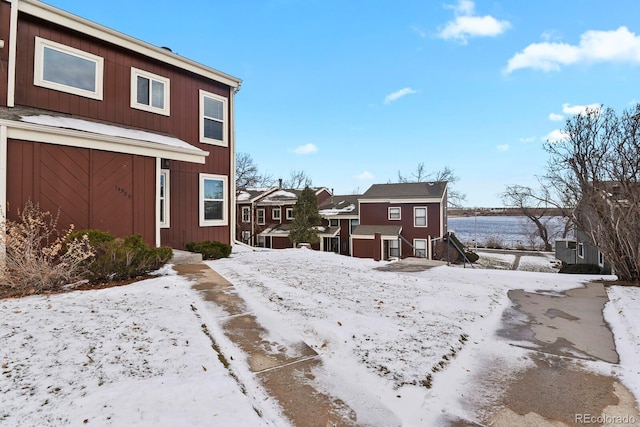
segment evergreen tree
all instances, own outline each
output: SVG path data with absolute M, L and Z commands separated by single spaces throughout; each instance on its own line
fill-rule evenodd
M 289 238 L 295 246 L 299 243 L 315 243 L 319 240 L 315 226 L 321 225 L 321 218 L 318 212 L 317 199 L 315 192 L 307 186 L 301 193 L 293 209 L 294 217 L 290 226 Z

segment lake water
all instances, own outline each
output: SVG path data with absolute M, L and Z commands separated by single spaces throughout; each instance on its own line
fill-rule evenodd
M 477 235 L 478 246 L 484 246 L 491 241 L 499 242 L 501 246 L 512 248 L 521 247 L 533 249 L 539 249 L 542 245 L 542 240 L 535 236 L 537 229 L 533 222 L 525 216 L 473 216 L 469 217 L 449 217 L 448 222 L 448 230 L 455 233 L 459 240 L 468 246 L 473 247 Z M 553 236 L 558 235 L 563 226 L 562 217 L 547 217 L 542 219 L 549 222 L 549 234 Z

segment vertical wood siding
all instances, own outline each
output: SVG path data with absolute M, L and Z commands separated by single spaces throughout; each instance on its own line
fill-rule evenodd
M 8 218 L 15 221 L 28 199 L 38 203 L 42 209 L 50 212 L 55 216 L 59 210 L 59 229 L 67 229 L 71 223 L 78 229 L 95 228 L 121 236 L 139 233 L 150 246 L 155 244 L 154 226 L 155 222 L 155 160 L 151 158 L 79 148 L 10 140 L 8 144 L 7 198 L 9 206 Z
M 199 90 L 204 90 L 230 99 L 231 88 L 225 85 L 84 35 L 21 13 L 18 28 L 18 51 L 16 67 L 16 104 L 69 114 L 74 116 L 121 126 L 137 128 L 174 136 L 210 153 L 204 164 L 170 161 L 171 221 L 170 228 L 160 230 L 162 244 L 182 249 L 188 241 L 215 240 L 229 243 L 231 239 L 230 225 L 222 227 L 198 227 L 198 197 L 199 173 L 206 173 L 230 176 L 232 163 L 230 148 L 199 143 Z M 126 173 L 120 177 L 104 175 L 106 171 L 100 171 L 97 179 L 104 181 L 92 183 L 89 189 L 92 193 L 90 205 L 95 204 L 94 219 L 100 224 L 106 224 L 116 216 L 121 221 L 124 216 L 138 213 L 147 220 L 140 222 L 136 219 L 122 223 L 115 221 L 109 226 L 124 232 L 126 228 L 144 229 L 145 236 L 150 235 L 155 223 L 155 213 L 152 220 L 151 212 L 155 210 L 155 179 L 150 172 L 152 167 L 145 160 L 140 164 L 133 160 L 125 167 L 123 163 L 111 171 L 126 172 L 127 168 L 134 168 L 135 178 Z M 36 35 L 104 58 L 103 100 L 96 100 L 40 87 L 34 85 L 34 60 Z M 131 66 L 170 79 L 170 117 L 130 108 Z M 0 9 L 0 24 L 7 20 L 9 5 L 2 1 Z M 104 192 L 118 187 L 133 196 L 125 200 L 122 191 L 107 197 Z M 227 202 L 227 216 L 231 225 L 232 206 Z M 114 160 L 100 154 L 98 160 L 108 163 Z M 227 191 L 230 197 L 233 190 L 233 184 L 229 178 Z M 0 51 L 0 66 L 6 54 L 6 48 Z M 231 102 L 228 101 L 227 117 L 231 117 Z M 233 133 L 227 121 L 229 139 Z M 6 27 L 0 25 L 0 33 L 4 33 Z M 5 71 L 0 67 L 0 79 Z

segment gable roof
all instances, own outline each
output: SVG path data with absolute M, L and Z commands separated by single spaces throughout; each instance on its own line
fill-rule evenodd
M 429 199 L 440 199 L 444 196 L 447 186 L 447 182 L 443 181 L 437 181 L 434 182 L 400 183 L 378 184 L 374 184 L 362 195 L 361 200 L 388 199 L 406 199 L 410 198 Z
M 281 205 L 288 204 L 295 204 L 302 193 L 303 189 L 275 189 L 275 191 L 270 192 L 256 202 L 259 204 L 263 204 L 267 205 L 272 204 L 277 204 Z M 312 188 L 317 197 L 322 191 L 326 191 L 326 187 L 321 187 L 319 188 Z
M 246 188 L 239 191 L 236 197 L 236 201 L 239 203 L 250 203 L 255 201 L 271 192 L 275 191 L 275 188 Z

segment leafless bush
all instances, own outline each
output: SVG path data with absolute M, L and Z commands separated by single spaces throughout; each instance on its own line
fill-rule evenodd
M 491 236 L 487 238 L 485 242 L 485 248 L 501 249 L 505 247 L 504 243 L 499 237 L 495 236 Z
M 22 212 L 19 212 L 19 221 L 3 221 L 0 232 L 0 243 L 5 249 L 0 265 L 0 290 L 2 294 L 17 296 L 38 293 L 60 289 L 70 283 L 78 281 L 85 270 L 83 261 L 94 255 L 87 236 L 73 239 L 68 238 L 73 229 L 73 224 L 63 235 L 57 230 L 58 214 L 55 218 L 48 212 L 41 211 L 40 206 L 29 201 Z

